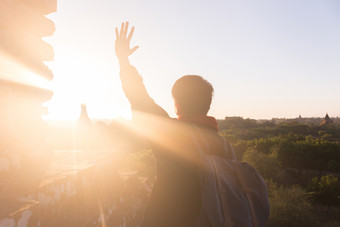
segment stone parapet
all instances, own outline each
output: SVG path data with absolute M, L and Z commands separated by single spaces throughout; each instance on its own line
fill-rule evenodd
M 142 220 L 143 214 L 150 190 L 150 187 L 145 184 L 143 179 L 137 177 L 134 172 L 124 173 L 118 171 L 119 155 L 109 152 L 81 151 L 55 151 L 44 176 L 33 182 L 24 190 L 9 190 L 7 197 L 2 197 L 0 203 L 0 226 L 138 226 Z

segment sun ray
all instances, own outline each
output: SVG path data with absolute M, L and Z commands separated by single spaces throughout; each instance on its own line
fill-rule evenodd
M 17 61 L 16 59 L 2 51 L 2 53 L 0 53 L 0 80 L 2 80 L 20 84 L 38 88 L 48 90 L 52 90 L 51 85 L 49 81 L 43 78 L 36 73 Z
M 131 130 L 144 137 L 157 146 L 164 148 L 164 150 L 172 154 L 191 162 L 198 162 L 198 160 L 189 153 L 191 152 L 185 152 L 193 149 L 194 144 L 191 136 L 194 132 L 192 127 L 186 124 L 181 123 L 174 119 L 159 116 L 143 112 L 135 111 L 133 114 L 134 118 L 134 122 L 122 122 L 123 125 Z M 160 128 L 164 130 L 161 133 L 159 130 Z

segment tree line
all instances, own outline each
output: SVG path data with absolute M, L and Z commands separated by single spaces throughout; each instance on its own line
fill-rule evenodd
M 271 212 L 268 226 L 340 226 L 340 183 L 339 179 L 340 173 L 340 123 L 336 120 L 329 124 L 320 125 L 321 119 L 312 118 L 308 119 L 302 118 L 261 121 L 250 119 L 244 119 L 240 117 L 228 117 L 218 121 L 220 132 L 235 148 L 239 160 L 247 161 L 256 168 L 265 179 L 268 186 L 271 205 Z

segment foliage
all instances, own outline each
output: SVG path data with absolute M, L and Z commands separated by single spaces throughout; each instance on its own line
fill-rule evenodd
M 331 176 L 320 177 L 324 172 L 340 173 L 340 119 L 333 119 L 334 124 L 320 125 L 322 118 L 275 119 L 267 121 L 259 121 L 237 117 L 229 117 L 218 121 L 220 132 L 234 147 L 240 160 L 246 161 L 257 169 L 268 183 L 271 212 L 268 226 L 339 226 L 339 216 L 340 208 L 334 207 L 339 205 L 339 194 L 340 190 L 338 178 Z M 320 209 L 323 204 L 330 206 L 328 210 Z M 306 189 L 308 193 L 302 188 L 311 182 Z M 318 178 L 311 179 L 319 174 Z
M 340 127 L 339 120 L 336 120 L 337 124 L 323 125 L 319 125 L 322 119 L 321 118 L 309 119 L 276 119 L 265 121 L 258 121 L 250 119 L 244 119 L 240 117 L 227 117 L 223 120 L 218 120 L 219 129 L 226 132 L 226 137 L 234 140 L 239 139 L 248 140 L 252 140 L 260 138 L 266 138 L 283 135 L 292 134 L 297 134 L 303 136 L 312 136 L 316 138 L 320 138 L 325 135 L 322 139 L 332 141 L 340 141 Z
M 308 186 L 307 189 L 311 194 L 313 199 L 319 203 L 322 204 L 330 206 L 336 206 L 340 207 L 340 183 L 338 178 L 332 175 L 325 175 L 320 178 L 318 177 L 313 178 L 311 182 Z
M 268 154 L 275 150 L 277 151 L 278 159 L 283 168 L 295 168 L 300 170 L 307 169 L 316 170 L 320 172 L 320 174 L 324 171 L 340 172 L 340 154 L 340 143 L 336 142 L 333 142 L 323 139 L 323 136 L 329 134 L 323 134 L 320 138 L 316 138 L 310 135 L 304 136 L 298 134 L 290 133 L 283 135 L 261 138 L 261 137 L 252 140 L 236 139 L 229 139 L 233 136 L 228 135 L 228 132 L 224 131 L 219 134 L 224 135 L 237 149 L 235 149 L 240 157 L 249 148 L 255 149 L 259 153 Z M 244 146 L 239 146 L 241 144 Z
M 288 226 L 293 227 L 297 227 L 312 226 L 313 222 L 312 207 L 311 203 L 308 201 L 308 197 L 304 190 L 301 187 L 297 186 L 286 187 L 280 186 L 270 181 L 267 183 L 269 191 L 269 197 L 271 208 L 269 220 L 267 226 L 270 227 L 284 227 Z
M 283 167 L 287 168 L 308 169 L 313 169 L 317 170 L 321 173 L 326 170 L 330 171 L 339 172 L 340 170 L 340 166 L 335 164 L 340 162 L 340 145 L 336 143 L 331 142 L 320 139 L 314 139 L 312 140 L 288 140 L 280 144 L 279 149 L 279 158 L 281 162 Z
M 237 161 L 238 160 L 242 160 L 242 158 L 244 154 L 247 150 L 248 146 L 248 142 L 243 140 L 240 140 L 232 144 L 235 152 L 236 154 Z
M 280 174 L 281 169 L 280 168 L 280 164 L 278 159 L 277 158 L 277 153 L 275 152 L 269 154 L 261 153 L 253 149 L 248 149 L 248 151 L 244 154 L 243 158 L 243 162 L 244 160 L 257 169 L 261 176 L 265 178 L 266 179 L 273 179 L 277 178 Z

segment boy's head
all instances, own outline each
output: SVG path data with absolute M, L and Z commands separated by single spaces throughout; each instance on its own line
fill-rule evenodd
M 209 111 L 212 98 L 214 90 L 211 84 L 207 81 L 201 77 L 196 75 L 186 75 L 177 80 L 174 84 L 172 88 L 172 95 L 174 99 L 177 110 L 177 115 L 206 115 Z

